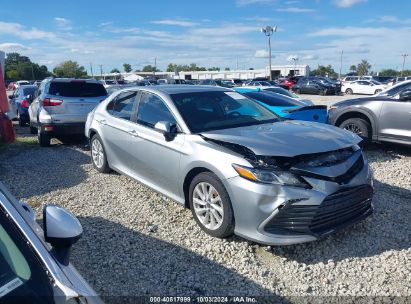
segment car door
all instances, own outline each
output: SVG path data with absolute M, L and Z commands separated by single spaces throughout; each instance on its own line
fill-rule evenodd
M 184 134 L 178 133 L 172 141 L 166 141 L 164 135 L 153 128 L 158 121 L 167 121 L 172 123 L 176 123 L 175 118 L 160 96 L 150 92 L 143 92 L 139 102 L 136 118 L 136 129 L 137 134 L 130 144 L 130 148 L 133 152 L 133 161 L 135 162 L 136 170 L 135 174 L 142 178 L 145 183 L 155 189 L 166 192 L 172 197 L 178 197 L 179 193 L 178 183 L 179 175 L 178 176 L 181 154 L 181 148 L 184 142 Z
M 130 175 L 135 171 L 133 160 L 133 151 L 129 148 L 134 139 L 135 127 L 134 119 L 135 121 L 136 98 L 138 94 L 138 91 L 131 90 L 120 93 L 108 104 L 106 109 L 108 113 L 105 117 L 99 120 L 101 130 L 102 130 L 101 134 L 105 147 L 108 161 L 112 167 Z
M 407 100 L 401 100 L 393 98 L 393 99 L 383 102 L 380 114 L 379 121 L 379 139 L 387 138 L 392 139 L 400 140 L 411 141 L 411 99 Z
M 17 115 L 18 105 L 17 107 L 17 102 L 21 89 L 22 88 L 19 88 L 14 91 L 9 100 L 10 110 L 14 118 L 14 115 Z
M 40 101 L 42 94 L 45 90 L 46 82 L 42 82 L 36 92 L 33 100 L 29 107 L 29 115 L 31 124 L 36 125 L 37 125 L 37 120 L 39 108 Z

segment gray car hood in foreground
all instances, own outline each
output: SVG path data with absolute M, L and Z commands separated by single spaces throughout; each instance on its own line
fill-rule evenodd
M 324 124 L 299 121 L 282 121 L 273 123 L 220 130 L 210 131 L 200 134 L 207 138 L 237 144 L 247 147 L 257 155 L 293 157 L 299 155 L 326 152 L 348 147 L 361 142 L 361 138 L 345 130 Z

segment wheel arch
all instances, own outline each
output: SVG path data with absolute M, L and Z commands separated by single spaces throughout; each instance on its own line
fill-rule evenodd
M 368 122 L 371 127 L 371 134 L 372 136 L 376 135 L 376 126 L 375 119 L 368 113 L 359 109 L 355 109 L 357 110 L 349 110 L 341 114 L 335 121 L 335 125 L 339 127 L 345 120 L 352 118 L 359 118 L 364 120 Z
M 184 207 L 188 209 L 190 208 L 189 203 L 189 190 L 191 182 L 198 174 L 205 172 L 208 172 L 215 173 L 209 169 L 205 167 L 194 167 L 187 173 L 184 179 L 183 186 L 184 203 Z

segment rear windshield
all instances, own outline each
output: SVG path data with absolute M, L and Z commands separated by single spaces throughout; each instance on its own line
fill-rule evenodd
M 273 94 L 269 92 L 248 92 L 243 94 L 251 98 L 268 105 L 271 106 L 287 107 L 290 106 L 301 106 L 301 104 L 297 101 L 282 95 L 274 94 L 276 93 Z
M 37 88 L 33 88 L 35 87 L 31 88 L 24 88 L 23 91 L 23 95 L 25 96 L 29 95 L 34 94 Z
M 49 94 L 58 96 L 71 97 L 98 97 L 107 95 L 106 89 L 104 87 L 101 83 L 90 83 L 82 81 L 75 81 L 71 82 L 50 82 Z

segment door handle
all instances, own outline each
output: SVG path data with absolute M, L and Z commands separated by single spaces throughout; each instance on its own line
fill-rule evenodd
M 106 125 L 106 120 L 102 119 L 103 120 L 99 120 L 98 122 L 103 125 Z
M 130 130 L 129 132 L 128 130 L 128 134 L 129 134 L 134 137 L 138 137 L 138 132 L 134 130 Z

